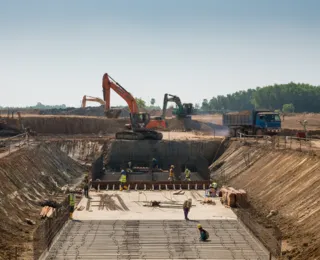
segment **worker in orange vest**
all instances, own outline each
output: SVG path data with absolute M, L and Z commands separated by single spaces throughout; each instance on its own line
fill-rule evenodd
M 174 181 L 174 165 L 171 165 L 169 172 L 169 176 L 168 180 L 170 181 Z

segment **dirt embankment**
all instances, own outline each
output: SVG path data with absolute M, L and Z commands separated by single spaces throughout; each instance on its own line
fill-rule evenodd
M 283 233 L 283 242 L 286 246 L 283 259 L 318 259 L 320 256 L 320 205 L 319 201 L 320 187 L 320 158 L 316 156 L 305 153 L 290 150 L 284 151 L 273 150 L 269 146 L 260 144 L 241 144 L 235 141 L 212 167 L 214 176 L 218 176 L 228 183 L 237 188 L 242 188 L 248 191 L 249 197 L 252 205 L 258 211 L 260 215 L 266 216 L 272 209 L 280 212 L 271 218 L 271 221 L 280 228 Z
M 130 123 L 129 119 L 110 119 L 103 117 L 77 116 L 62 116 L 48 115 L 44 116 L 38 115 L 32 116 L 23 116 L 21 121 L 24 127 L 28 127 L 34 131 L 40 134 L 74 135 L 79 134 L 100 134 L 102 135 L 113 134 L 119 131 L 126 130 L 125 124 Z M 221 126 L 189 119 L 181 120 L 174 118 L 166 119 L 169 131 L 194 131 L 212 135 L 225 135 L 225 129 Z M 19 128 L 19 123 L 17 118 L 11 119 L 11 118 L 7 120 L 9 125 Z
M 69 116 L 31 116 L 29 117 L 22 117 L 22 123 L 24 127 L 28 127 L 38 133 L 45 134 L 64 134 L 68 135 L 73 134 L 100 134 L 114 133 L 124 128 L 125 124 L 129 121 L 125 119 L 117 119 L 117 120 L 98 117 Z M 17 119 L 11 119 L 9 123 L 13 125 L 17 125 Z
M 39 215 L 41 207 L 38 202 L 48 199 L 52 199 L 57 200 L 57 196 L 62 193 L 60 187 L 73 183 L 83 175 L 84 168 L 79 165 L 58 149 L 44 145 L 28 149 L 26 148 L 0 159 L 0 251 L 0 259 L 8 259 L 7 253 L 17 246 L 19 255 L 23 252 L 22 259 L 30 259 L 32 255 L 32 232 L 40 222 Z M 30 225 L 26 223 L 26 218 L 36 221 L 36 225 Z

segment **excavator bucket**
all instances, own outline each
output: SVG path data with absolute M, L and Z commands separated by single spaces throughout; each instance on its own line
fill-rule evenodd
M 120 115 L 122 110 L 120 109 L 110 109 L 105 111 L 105 116 L 108 118 L 118 118 Z

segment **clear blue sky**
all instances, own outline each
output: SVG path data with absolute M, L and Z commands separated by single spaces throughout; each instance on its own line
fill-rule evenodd
M 22 0 L 0 0 L 0 84 L 1 96 L 0 105 L 20 106 L 33 105 L 39 101 L 45 104 L 62 104 L 79 106 L 81 98 L 84 94 L 102 97 L 101 82 L 103 74 L 107 72 L 135 96 L 140 97 L 148 101 L 153 97 L 161 105 L 164 93 L 178 94 L 184 102 L 201 102 L 204 97 L 209 99 L 213 96 L 275 83 L 302 82 L 319 85 L 320 81 L 320 1 L 302 0 L 191 0 L 103 0 L 99 1 L 65 0 L 46 1 Z M 112 97 L 112 105 L 125 104 L 115 93 Z

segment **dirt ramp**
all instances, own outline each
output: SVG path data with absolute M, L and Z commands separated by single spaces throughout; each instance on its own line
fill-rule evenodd
M 236 188 L 241 188 L 247 191 L 252 204 L 262 216 L 267 216 L 272 210 L 279 213 L 271 217 L 271 221 L 280 227 L 287 245 L 286 259 L 318 259 L 320 256 L 320 206 L 319 202 L 320 186 L 320 158 L 309 154 L 290 150 L 283 151 L 275 150 L 267 145 L 248 143 L 241 144 L 235 141 L 218 160 L 215 164 L 211 166 L 213 176 L 226 181 Z
M 189 118 L 184 119 L 180 119 L 172 118 L 174 119 L 169 119 L 167 120 L 168 128 L 169 131 L 192 131 L 201 132 L 205 134 L 220 136 L 226 136 L 230 133 L 229 132 L 228 128 L 221 125 L 216 124 L 208 122 L 204 122 L 196 120 L 193 120 Z
M 84 172 L 83 168 L 58 149 L 42 145 L 31 149 L 24 149 L 14 153 L 4 158 L 0 159 L 0 181 L 1 185 L 0 196 L 0 259 L 8 259 L 3 255 L 6 250 L 12 250 L 11 246 L 18 246 L 20 252 L 27 244 L 32 242 L 32 232 L 40 221 L 39 216 L 40 208 L 39 201 L 46 199 L 58 199 L 55 195 L 62 194 L 60 188 L 66 184 L 75 182 Z M 35 221 L 36 225 L 32 226 L 28 225 L 24 219 L 28 218 Z M 27 254 L 20 259 L 29 259 Z

